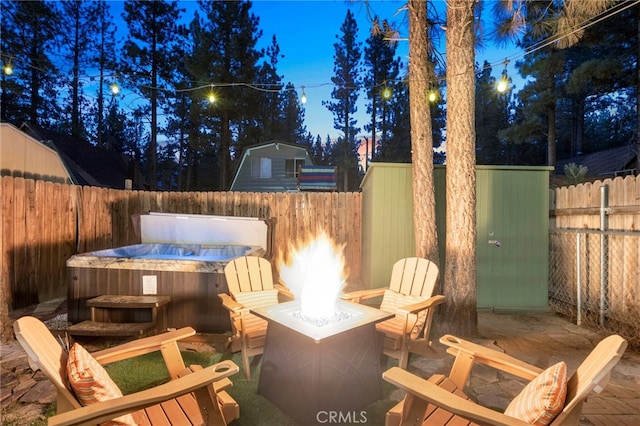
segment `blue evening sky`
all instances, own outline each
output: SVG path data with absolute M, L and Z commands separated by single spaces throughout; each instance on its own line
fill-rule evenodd
M 283 76 L 283 84 L 292 83 L 301 95 L 303 86 L 308 101 L 303 105 L 305 112 L 305 126 L 314 138 L 319 134 L 324 142 L 328 134 L 334 140 L 342 134 L 333 128 L 333 115 L 321 102 L 333 100 L 331 96 L 332 87 L 331 79 L 334 74 L 334 45 L 342 35 L 340 28 L 350 8 L 358 24 L 358 38 L 361 43 L 361 50 L 364 54 L 365 40 L 370 36 L 371 26 L 369 14 L 378 16 L 381 21 L 385 19 L 398 28 L 400 39 L 396 52 L 401 59 L 406 70 L 408 59 L 408 34 L 406 11 L 399 10 L 406 4 L 406 0 L 369 0 L 369 13 L 363 1 L 333 0 L 252 0 L 252 11 L 259 19 L 259 27 L 263 32 L 258 47 L 268 47 L 274 34 L 282 56 L 278 63 L 278 73 Z M 493 73 L 497 78 L 503 69 L 502 62 L 506 59 L 519 58 L 520 52 L 513 48 L 492 47 L 476 50 L 476 62 L 482 64 L 486 58 L 493 67 Z M 364 91 L 360 91 L 357 115 L 357 127 L 362 129 L 369 121 L 366 111 Z M 182 0 L 179 6 L 186 9 L 182 19 L 186 22 L 191 21 L 198 6 L 195 0 Z M 123 2 L 115 1 L 110 4 L 117 26 L 124 26 L 121 16 Z M 484 0 L 483 20 L 490 20 L 490 6 L 496 0 Z M 433 2 L 444 17 L 445 0 Z M 516 77 L 512 61 L 509 67 L 510 77 Z M 444 37 L 439 50 L 444 57 Z
M 314 137 L 320 135 L 323 142 L 329 134 L 333 140 L 342 134 L 333 128 L 333 116 L 321 101 L 334 101 L 331 97 L 335 49 L 334 45 L 342 34 L 340 28 L 346 16 L 347 9 L 351 9 L 358 25 L 358 39 L 362 42 L 361 49 L 364 53 L 365 41 L 369 36 L 371 29 L 369 14 L 378 16 L 381 21 L 385 19 L 396 25 L 400 32 L 399 37 L 407 39 L 408 35 L 406 11 L 400 10 L 407 1 L 389 0 L 369 0 L 369 13 L 362 1 L 330 0 L 254 0 L 252 9 L 254 14 L 260 18 L 259 26 L 263 32 L 261 43 L 270 44 L 272 35 L 275 35 L 283 56 L 279 61 L 278 67 L 279 74 L 284 76 L 284 83 L 291 82 L 301 94 L 300 86 L 304 86 L 307 99 L 305 106 L 305 124 L 308 130 Z M 503 70 L 502 62 L 506 59 L 519 56 L 519 51 L 512 47 L 506 48 L 492 47 L 479 50 L 476 54 L 476 62 L 482 64 L 486 58 L 493 67 L 493 74 L 497 77 Z M 357 115 L 357 126 L 362 129 L 369 121 L 366 112 L 364 91 L 361 91 Z M 408 41 L 399 41 L 396 52 L 406 68 L 408 61 Z M 485 1 L 484 20 L 490 19 L 490 6 L 493 1 Z M 444 16 L 445 0 L 434 2 Z M 515 70 L 512 62 L 509 66 L 509 73 L 514 78 Z M 439 50 L 444 55 L 444 37 L 441 41 L 443 46 Z

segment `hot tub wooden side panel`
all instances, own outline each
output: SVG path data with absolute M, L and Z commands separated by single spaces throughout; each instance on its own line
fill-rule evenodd
M 199 272 L 167 271 L 87 267 L 69 267 L 68 316 L 70 322 L 75 323 L 90 319 L 90 310 L 86 305 L 87 300 L 104 294 L 123 295 L 143 295 L 142 284 L 143 276 L 155 276 L 157 280 L 157 295 L 171 296 L 171 301 L 166 309 L 167 326 L 177 328 L 187 326 L 194 327 L 198 332 L 211 333 L 221 333 L 231 330 L 228 311 L 222 307 L 218 294 L 227 292 L 226 282 L 223 274 L 216 272 Z M 135 321 L 145 321 L 145 313 L 136 313 Z

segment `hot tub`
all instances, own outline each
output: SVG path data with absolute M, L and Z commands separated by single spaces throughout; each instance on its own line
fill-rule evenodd
M 247 255 L 262 255 L 265 251 L 260 247 L 223 245 L 211 246 L 196 244 L 166 244 L 155 243 L 151 244 L 139 244 L 128 246 L 91 252 L 82 256 L 92 256 L 98 258 L 103 258 L 104 263 L 114 262 L 112 258 L 136 260 L 143 259 L 143 262 L 152 262 L 155 260 L 180 260 L 182 265 L 187 265 L 181 261 L 205 262 L 205 266 L 211 266 L 212 263 L 219 262 L 225 263 L 236 257 Z
M 86 306 L 87 300 L 100 295 L 157 295 L 170 296 L 171 300 L 166 309 L 167 327 L 193 326 L 198 332 L 219 333 L 231 330 L 228 311 L 222 307 L 218 294 L 228 291 L 223 272 L 224 266 L 232 259 L 246 254 L 270 258 L 273 221 L 264 219 L 218 216 L 190 215 L 176 215 L 153 213 L 140 216 L 141 243 L 137 244 L 73 255 L 66 263 L 69 270 L 68 307 L 69 322 L 75 323 L 90 319 L 90 310 Z M 145 321 L 146 318 L 136 317 L 135 321 Z

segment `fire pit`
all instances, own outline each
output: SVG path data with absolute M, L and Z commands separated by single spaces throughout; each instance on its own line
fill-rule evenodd
M 294 301 L 270 307 L 255 309 L 253 313 L 269 321 L 258 387 L 259 392 L 288 415 L 303 424 L 315 424 L 323 421 L 333 415 L 342 418 L 361 419 L 363 414 L 357 411 L 382 398 L 381 368 L 380 361 L 382 342 L 375 329 L 375 323 L 388 319 L 393 315 L 370 307 L 341 301 L 337 302 L 334 316 L 318 321 L 305 319 L 301 313 L 300 302 Z
M 361 422 L 366 413 L 356 411 L 382 398 L 381 366 L 382 338 L 376 331 L 375 324 L 393 316 L 374 308 L 342 301 L 339 296 L 348 276 L 343 254 L 344 245 L 338 246 L 323 231 L 307 243 L 298 248 L 290 247 L 289 262 L 284 261 L 279 264 L 280 277 L 295 296 L 295 301 L 252 310 L 254 314 L 268 321 L 267 331 L 258 388 L 259 392 L 288 415 L 302 424 L 326 423 L 331 419 Z

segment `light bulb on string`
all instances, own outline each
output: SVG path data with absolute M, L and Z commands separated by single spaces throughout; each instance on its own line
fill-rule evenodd
M 385 86 L 382 91 L 381 93 L 383 101 L 384 100 L 388 100 L 391 98 L 392 94 L 392 92 L 390 88 L 386 86 Z
M 504 69 L 500 78 L 497 83 L 497 84 L 496 88 L 499 93 L 505 93 L 509 88 L 509 81 L 507 73 L 507 66 L 509 62 L 508 60 L 505 60 L 504 65 Z
M 302 90 L 301 101 L 302 104 L 306 104 L 307 100 L 307 98 L 306 94 L 304 90 L 304 86 L 301 86 Z
M 432 103 L 436 102 L 438 100 L 439 94 L 437 89 L 432 84 L 427 95 L 428 99 L 429 102 Z
M 11 59 L 11 57 L 9 57 L 8 62 L 3 65 L 3 71 L 5 75 L 12 75 L 13 73 L 13 67 Z
M 112 83 L 110 87 L 112 95 L 115 96 L 119 94 L 120 93 L 120 89 L 117 83 L 115 82 L 113 83 Z
M 207 100 L 211 105 L 215 104 L 217 99 L 216 95 L 214 91 L 214 87 L 215 86 L 211 85 L 210 90 L 207 96 Z

